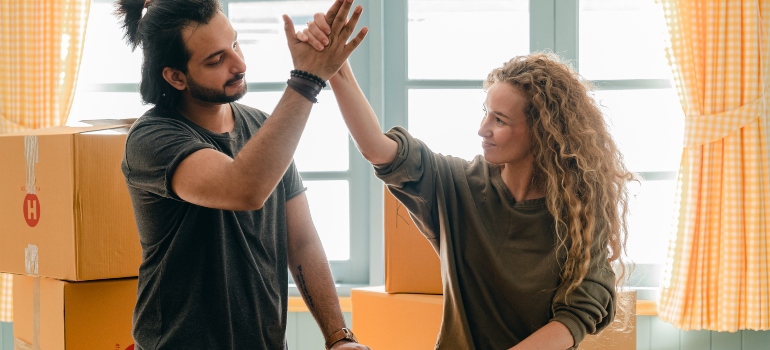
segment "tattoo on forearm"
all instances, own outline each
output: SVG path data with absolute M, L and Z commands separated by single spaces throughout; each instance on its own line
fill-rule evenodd
M 307 288 L 301 264 L 296 268 L 298 269 L 297 278 L 297 284 L 305 298 L 307 306 L 310 311 L 314 311 L 314 307 L 312 297 L 309 293 Z

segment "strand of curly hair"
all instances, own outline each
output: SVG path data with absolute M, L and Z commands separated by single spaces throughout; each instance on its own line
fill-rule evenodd
M 626 184 L 635 178 L 624 166 L 622 155 L 609 132 L 607 124 L 595 100 L 588 94 L 587 83 L 557 56 L 551 53 L 537 53 L 526 56 L 515 57 L 490 73 L 484 85 L 485 89 L 497 82 L 507 82 L 519 88 L 529 102 L 525 112 L 530 127 L 534 162 L 533 183 L 545 192 L 548 210 L 555 219 L 555 229 L 558 237 L 557 254 L 566 252 L 566 259 L 561 272 L 561 283 L 568 286 L 567 295 L 582 282 L 592 262 L 604 256 L 620 270 L 616 278 L 616 286 L 620 284 L 625 274 L 623 259 L 628 234 L 626 219 L 628 208 L 628 193 Z

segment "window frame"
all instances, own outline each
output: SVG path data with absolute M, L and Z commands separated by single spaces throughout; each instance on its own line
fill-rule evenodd
M 468 80 L 408 79 L 408 0 L 383 0 L 383 15 L 386 19 L 383 31 L 385 38 L 384 45 L 388 48 L 385 57 L 384 68 L 389 73 L 383 76 L 385 108 L 379 111 L 383 117 L 381 123 L 385 130 L 398 125 L 408 127 L 408 90 L 413 89 L 476 89 L 482 86 L 483 80 Z M 579 0 L 529 0 L 530 24 L 530 52 L 551 50 L 576 66 L 579 72 Z M 628 285 L 640 292 L 639 299 L 655 299 L 661 271 L 664 261 L 657 264 L 636 264 L 631 270 Z M 619 79 L 615 80 L 591 80 L 596 90 L 665 89 L 673 87 L 668 79 Z M 677 171 L 641 171 L 635 173 L 645 181 L 655 181 L 676 180 Z M 383 263 L 372 261 L 372 265 Z
M 357 28 L 367 25 L 370 29 L 368 36 L 350 58 L 350 62 L 362 89 L 379 119 L 383 132 L 395 126 L 408 126 L 408 95 L 410 89 L 479 89 L 483 80 L 408 79 L 408 0 L 356 0 L 365 10 Z M 305 181 L 344 180 L 349 182 L 350 234 L 350 261 L 330 261 L 339 295 L 348 295 L 351 287 L 384 284 L 384 184 L 374 176 L 371 166 L 361 155 L 349 136 L 349 169 L 345 171 L 315 172 L 300 172 Z M 579 67 L 579 0 L 529 0 L 530 24 L 530 51 L 552 50 Z M 663 79 L 629 79 L 625 80 L 600 80 L 592 82 L 600 90 L 653 89 L 671 88 L 670 81 Z M 92 84 L 79 84 L 79 90 L 91 92 L 139 92 L 138 83 Z M 658 264 L 638 265 L 635 270 L 637 275 L 631 278 L 637 281 L 642 280 L 646 287 L 657 286 L 657 273 L 647 273 L 643 271 L 659 271 L 663 263 Z M 247 83 L 250 92 L 284 91 L 284 82 Z M 676 180 L 676 171 L 638 172 L 645 181 Z M 264 1 L 269 0 L 219 0 L 226 15 L 229 3 Z M 299 295 L 295 286 L 290 284 L 290 295 Z M 91 0 L 95 3 L 113 2 L 113 0 Z

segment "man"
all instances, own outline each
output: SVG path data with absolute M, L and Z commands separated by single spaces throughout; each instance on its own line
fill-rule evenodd
M 119 0 L 116 13 L 122 17 L 126 40 L 132 47 L 141 46 L 144 54 L 140 92 L 144 101 L 155 106 L 136 121 L 128 136 L 122 167 L 133 205 L 144 255 L 139 272 L 138 301 L 134 312 L 133 331 L 137 349 L 284 349 L 287 313 L 288 267 L 331 349 L 369 349 L 359 344 L 345 327 L 328 263 L 314 227 L 301 179 L 291 160 L 316 96 L 366 35 L 366 27 L 348 42 L 362 11 L 360 5 L 346 22 L 353 0 L 339 0 L 329 9 L 335 19 L 327 49 L 320 53 L 295 39 L 293 22 L 284 14 L 284 25 L 294 66 L 285 92 L 270 118 L 263 112 L 234 102 L 246 93 L 246 68 L 235 32 L 216 0 Z

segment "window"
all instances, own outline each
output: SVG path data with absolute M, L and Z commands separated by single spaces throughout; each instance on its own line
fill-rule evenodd
M 407 126 L 414 135 L 426 141 L 435 151 L 470 159 L 480 152 L 477 128 L 485 95 L 481 85 L 488 72 L 514 56 L 547 48 L 571 61 L 583 76 L 596 84 L 595 97 L 600 101 L 629 168 L 644 179 L 634 190 L 630 223 L 629 255 L 641 271 L 653 271 L 665 260 L 668 237 L 672 230 L 674 194 L 683 134 L 683 116 L 676 93 L 671 85 L 664 52 L 665 31 L 662 13 L 653 0 L 476 0 L 355 0 L 366 10 L 358 26 L 369 25 L 370 33 L 350 59 L 360 85 L 370 101 L 385 130 L 397 125 Z M 327 88 L 319 97 L 294 158 L 308 188 L 311 212 L 331 263 L 335 277 L 341 285 L 383 283 L 383 258 L 382 183 L 374 177 L 370 165 L 363 159 L 348 136 L 331 91 Z M 123 41 L 117 20 L 112 16 L 113 0 L 93 0 L 80 76 L 69 125 L 84 119 L 137 117 L 149 107 L 141 104 L 138 92 L 141 51 L 131 53 Z M 285 42 L 280 14 L 289 13 L 298 28 L 330 5 L 330 0 L 306 0 L 302 1 L 224 0 L 222 4 L 236 30 L 249 68 L 247 76 L 249 92 L 241 102 L 271 112 L 283 92 L 291 61 Z
M 671 82 L 670 70 L 665 58 L 666 27 L 662 9 L 652 0 L 581 0 L 579 7 L 579 70 L 582 75 L 595 82 L 598 87 L 596 97 L 603 105 L 611 126 L 611 130 L 625 158 L 628 168 L 642 177 L 640 185 L 632 188 L 633 199 L 630 204 L 628 254 L 637 267 L 629 283 L 637 287 L 639 299 L 655 299 L 661 269 L 666 259 L 669 237 L 675 229 L 675 198 L 677 182 L 676 176 L 679 165 L 683 142 L 684 116 L 676 91 Z

